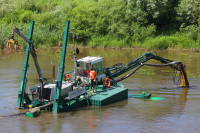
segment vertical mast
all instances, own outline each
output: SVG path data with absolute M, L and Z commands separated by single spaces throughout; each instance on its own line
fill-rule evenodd
M 25 56 L 23 67 L 21 82 L 20 89 L 18 95 L 17 107 L 19 108 L 23 108 L 24 106 L 24 98 L 26 86 L 27 78 L 26 79 L 28 67 L 29 65 L 28 66 L 29 56 L 29 52 L 30 54 L 29 48 L 29 44 L 27 41 L 27 44 Z M 28 39 L 31 40 L 32 40 L 33 31 L 34 27 L 34 21 L 31 21 L 29 32 Z
M 74 64 L 74 83 L 76 83 L 76 76 L 77 72 L 75 71 L 77 71 L 76 67 L 77 67 L 76 61 L 75 50 L 75 36 L 74 27 L 73 30 L 73 54 L 74 58 L 73 56 Z
M 65 61 L 66 52 L 67 44 L 68 37 L 69 23 L 71 22 L 67 21 L 66 20 L 65 27 L 64 35 L 63 44 L 62 52 L 61 61 L 59 67 L 59 73 L 58 78 L 56 84 L 55 94 L 54 99 L 53 112 L 57 112 L 55 113 L 59 112 L 60 98 L 62 83 L 64 70 L 65 66 L 64 67 Z

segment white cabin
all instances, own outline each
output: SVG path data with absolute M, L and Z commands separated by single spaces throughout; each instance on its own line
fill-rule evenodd
M 102 63 L 103 59 L 102 57 L 94 57 L 89 56 L 85 57 L 81 59 L 77 60 L 77 77 L 80 77 L 81 79 L 84 83 L 88 83 L 89 81 L 89 73 L 92 67 L 95 71 L 96 73 L 96 80 L 99 82 L 101 82 L 105 80 L 106 76 L 103 72 L 104 72 L 103 61 Z

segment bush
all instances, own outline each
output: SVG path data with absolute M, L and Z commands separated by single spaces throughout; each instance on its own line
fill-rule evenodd
M 196 25 L 192 25 L 184 27 L 184 24 L 182 24 L 180 28 L 180 32 L 184 34 L 186 36 L 195 41 L 197 41 L 199 39 L 200 39 L 199 37 L 200 35 L 199 31 L 200 33 L 200 27 L 199 27 Z
M 153 24 L 148 26 L 149 27 L 146 27 L 142 26 L 144 27 L 138 26 L 137 24 L 131 27 L 133 28 L 131 29 L 133 33 L 134 33 L 132 37 L 132 41 L 135 42 L 142 41 L 140 42 L 144 41 L 147 37 L 152 37 L 154 36 L 156 32 L 156 28 L 154 24 L 153 26 Z
M 29 23 L 32 19 L 32 12 L 30 11 L 24 11 L 24 13 L 20 15 L 19 20 L 21 23 Z
M 200 13 L 200 1 L 198 0 L 181 0 L 180 3 L 176 9 L 177 9 L 177 13 L 178 15 L 177 19 L 182 23 L 183 23 L 187 26 L 195 24 L 200 24 L 200 17 L 199 19 Z

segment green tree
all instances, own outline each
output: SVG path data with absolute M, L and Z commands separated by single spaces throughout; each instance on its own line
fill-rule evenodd
M 178 7 L 177 6 L 178 19 L 180 22 L 185 24 L 185 26 L 191 25 L 194 24 L 198 24 L 199 26 L 200 22 L 200 1 L 198 0 L 181 0 L 181 1 Z

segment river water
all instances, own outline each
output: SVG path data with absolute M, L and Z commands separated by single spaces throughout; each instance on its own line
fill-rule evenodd
M 152 94 L 152 97 L 161 97 L 165 99 L 159 100 L 129 98 L 103 107 L 89 106 L 83 106 L 71 112 L 61 113 L 55 114 L 51 112 L 47 112 L 43 111 L 39 117 L 35 118 L 29 118 L 24 116 L 6 117 L 0 117 L 0 127 L 1 133 L 13 132 L 17 133 L 30 132 L 40 132 L 45 133 L 58 132 L 95 132 L 99 133 L 104 132 L 108 133 L 123 132 L 134 132 L 144 133 L 148 132 L 157 133 L 164 132 L 189 133 L 199 133 L 200 129 L 200 53 L 196 52 L 181 51 L 156 51 L 157 54 L 161 56 L 169 59 L 182 61 L 187 67 L 188 76 L 190 84 L 190 88 L 181 88 L 180 85 L 173 85 L 173 79 L 174 73 L 173 69 L 168 67 L 162 68 L 149 67 L 145 66 L 130 77 L 122 82 L 129 90 L 129 94 L 140 94 L 144 91 Z M 19 91 L 25 52 L 25 51 L 1 51 L 0 52 L 0 116 L 5 116 L 25 111 L 16 108 L 18 91 Z M 78 55 L 78 59 L 89 55 L 92 56 L 99 56 L 104 58 L 104 65 L 107 67 L 117 63 L 123 63 L 125 64 L 148 51 L 131 49 L 122 49 L 80 48 L 80 55 Z M 56 65 L 56 70 L 58 70 L 58 66 L 60 62 L 61 54 L 61 48 L 54 48 L 56 49 L 41 50 L 37 50 L 38 61 L 44 77 L 51 81 L 52 70 L 51 61 Z M 36 70 L 32 58 L 29 60 L 28 81 L 27 88 L 38 83 Z M 65 72 L 73 70 L 73 62 L 67 59 L 66 58 L 65 68 Z M 67 58 L 72 57 L 72 50 L 70 47 L 67 51 Z M 156 61 L 149 61 L 149 63 L 160 63 Z

